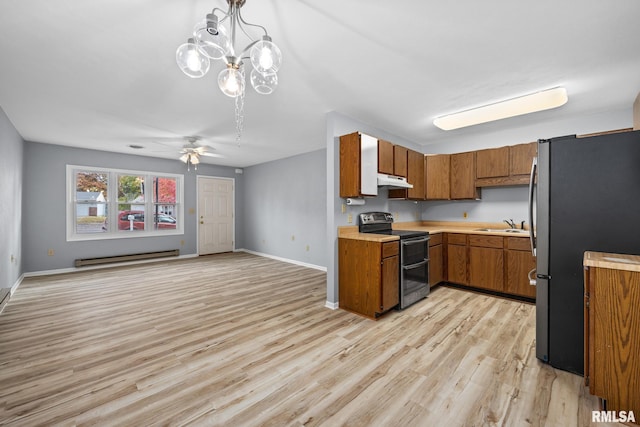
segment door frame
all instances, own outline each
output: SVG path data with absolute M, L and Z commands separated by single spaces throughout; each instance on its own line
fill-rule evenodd
M 213 176 L 203 175 L 197 175 L 196 186 L 196 243 L 197 255 L 200 256 L 200 247 L 199 245 L 200 229 L 199 213 L 200 195 L 199 191 L 201 179 L 211 179 L 231 181 L 232 185 L 232 220 L 233 218 L 232 227 L 232 239 L 233 243 L 232 248 L 232 252 L 236 252 L 236 240 L 235 236 L 236 226 L 235 203 L 235 178 Z

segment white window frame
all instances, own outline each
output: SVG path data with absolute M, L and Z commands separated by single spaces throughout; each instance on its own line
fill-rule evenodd
M 66 202 L 67 206 L 66 213 L 66 241 L 81 241 L 154 237 L 176 235 L 183 235 L 185 218 L 184 213 L 184 175 L 161 172 L 130 170 L 78 165 L 66 165 Z M 145 215 L 145 229 L 129 232 L 118 229 L 118 192 L 117 177 L 120 175 L 142 176 L 146 182 L 152 183 L 154 177 L 176 179 L 176 195 L 177 227 L 173 229 L 153 229 L 152 215 Z M 108 225 L 109 229 L 105 232 L 95 233 L 76 233 L 76 215 L 77 211 L 76 188 L 76 172 L 90 172 L 105 173 L 109 175 L 109 182 L 106 196 Z M 145 196 L 145 212 L 153 212 L 154 203 L 153 198 Z

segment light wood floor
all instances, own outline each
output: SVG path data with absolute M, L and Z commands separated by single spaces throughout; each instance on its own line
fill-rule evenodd
M 534 353 L 535 306 L 448 288 L 436 288 L 429 298 L 401 312 L 392 312 L 377 322 L 343 311 L 325 309 L 325 273 L 247 254 L 235 253 L 192 259 L 26 279 L 0 316 L 0 425 L 169 425 L 282 426 L 286 425 L 327 426 L 589 426 L 592 409 L 597 409 L 597 401 L 582 387 L 582 379 L 538 362 Z

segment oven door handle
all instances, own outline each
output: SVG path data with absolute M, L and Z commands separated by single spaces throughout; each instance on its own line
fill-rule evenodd
M 403 266 L 401 267 L 405 270 L 415 269 L 424 265 L 428 262 L 428 259 L 425 259 L 422 261 L 411 265 Z
M 429 240 L 428 236 L 427 238 L 412 240 L 408 239 L 406 240 L 402 240 L 401 242 L 403 246 L 406 246 L 414 244 L 423 243 L 427 242 Z

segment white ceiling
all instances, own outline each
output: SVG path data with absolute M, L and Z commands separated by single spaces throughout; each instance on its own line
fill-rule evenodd
M 225 0 L 1 0 L 0 9 L 0 104 L 24 140 L 177 159 L 183 136 L 197 135 L 226 158 L 204 158 L 207 163 L 244 167 L 325 147 L 325 114 L 334 110 L 418 144 L 431 144 L 453 137 L 486 131 L 489 126 L 514 127 L 551 119 L 629 108 L 640 90 L 640 0 L 545 0 L 531 1 L 495 0 L 422 1 L 310 0 L 248 0 L 242 10 L 245 20 L 265 26 L 284 54 L 277 91 L 269 96 L 259 95 L 248 87 L 245 106 L 244 132 L 239 147 L 235 141 L 234 102 L 219 91 L 216 78 L 223 65 L 218 60 L 203 79 L 188 79 L 175 64 L 175 48 L 185 42 L 195 23 L 214 7 L 227 8 Z M 567 87 L 570 102 L 558 109 L 446 133 L 432 125 L 433 117 L 560 85 Z M 135 151 L 128 144 L 145 146 Z

